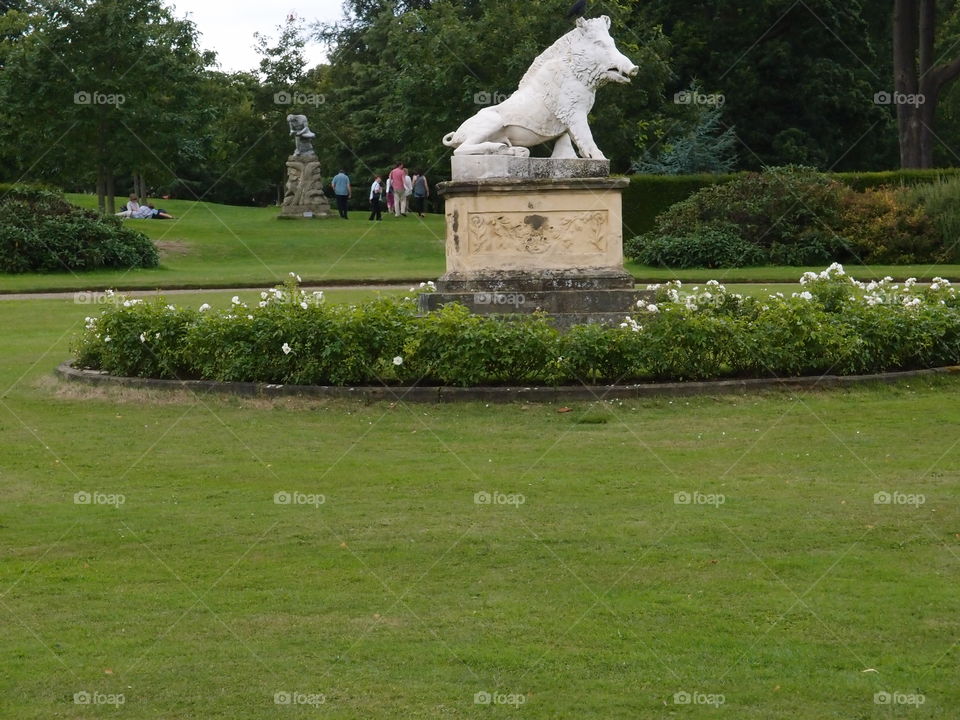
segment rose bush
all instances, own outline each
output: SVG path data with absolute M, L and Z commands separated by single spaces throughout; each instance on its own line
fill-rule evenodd
M 687 290 L 678 282 L 648 286 L 655 296 L 616 326 L 582 325 L 560 333 L 543 314 L 485 317 L 453 304 L 421 317 L 413 297 L 398 299 L 379 298 L 357 305 L 326 304 L 322 292 L 304 293 L 295 274 L 282 286 L 263 292 L 256 307 L 248 307 L 235 297 L 228 309 L 180 309 L 160 299 L 150 302 L 126 299 L 114 293 L 99 317 L 90 317 L 75 344 L 75 365 L 127 376 L 322 385 L 431 384 L 464 385 L 620 383 L 640 381 L 869 373 L 948 365 L 960 362 L 960 298 L 948 281 L 939 278 L 927 286 L 883 280 L 864 284 L 849 277 L 837 263 L 820 273 L 804 273 L 801 291 L 788 296 L 778 293 L 761 299 L 730 293 L 716 280 Z M 424 284 L 414 292 L 430 292 L 433 286 Z

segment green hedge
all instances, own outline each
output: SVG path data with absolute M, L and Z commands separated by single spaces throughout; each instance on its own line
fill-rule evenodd
M 674 204 L 683 200 L 704 187 L 729 182 L 740 174 L 712 175 L 711 174 L 674 176 L 640 175 L 629 176 L 630 184 L 623 192 L 623 226 L 624 240 L 654 230 L 656 217 Z M 833 173 L 828 175 L 858 191 L 882 186 L 911 185 L 934 182 L 942 178 L 960 176 L 960 169 L 934 169 L 930 170 L 904 170 L 877 172 L 853 172 Z
M 406 384 L 468 386 L 629 382 L 640 380 L 699 380 L 729 376 L 752 377 L 870 373 L 956 364 L 960 358 L 960 296 L 943 280 L 921 288 L 912 281 L 900 285 L 887 281 L 857 284 L 835 264 L 819 275 L 807 272 L 801 279 L 803 292 L 760 299 L 729 293 L 715 280 L 688 293 L 677 282 L 653 287 L 655 302 L 642 305 L 619 326 L 581 325 L 560 333 L 541 315 L 513 316 L 511 320 L 472 313 L 455 303 L 421 317 L 413 300 L 379 299 L 357 306 L 324 304 L 321 293 L 305 294 L 293 282 L 263 295 L 258 307 L 248 307 L 235 298 L 229 310 L 179 309 L 158 299 L 150 302 L 117 298 L 96 318 L 87 318 L 86 329 L 74 345 L 76 365 L 123 376 L 197 378 L 213 380 L 315 385 Z

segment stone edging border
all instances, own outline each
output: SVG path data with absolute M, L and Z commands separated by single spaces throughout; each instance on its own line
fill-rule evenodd
M 244 382 L 227 382 L 196 380 L 176 380 L 113 376 L 101 371 L 76 369 L 69 360 L 58 365 L 56 373 L 66 381 L 139 389 L 178 389 L 204 393 L 213 392 L 244 396 L 275 397 L 295 396 L 336 399 L 360 399 L 366 401 L 401 401 L 441 403 L 474 401 L 491 402 L 536 402 L 616 400 L 669 396 L 722 395 L 765 390 L 807 390 L 847 387 L 872 383 L 896 383 L 907 379 L 960 373 L 960 365 L 920 370 L 849 376 L 826 375 L 790 378 L 740 379 L 698 382 L 648 383 L 624 385 L 537 387 L 504 386 L 498 387 L 406 386 L 362 386 L 358 387 L 286 385 Z

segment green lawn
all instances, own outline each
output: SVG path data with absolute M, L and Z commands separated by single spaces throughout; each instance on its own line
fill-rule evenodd
M 843 392 L 574 404 L 568 414 L 555 405 L 423 405 L 285 401 L 95 390 L 60 384 L 50 376 L 90 307 L 53 300 L 0 302 L 0 702 L 0 717 L 20 720 L 94 717 L 169 718 L 584 718 L 728 717 L 741 719 L 956 718 L 960 695 L 956 674 L 960 638 L 959 381 L 946 380 Z M 924 695 L 920 708 L 874 704 L 879 692 Z M 80 692 L 125 695 L 123 707 L 73 704 Z M 921 505 L 873 504 L 877 491 L 925 495 Z M 77 492 L 124 495 L 122 506 L 74 504 Z M 675 492 L 723 494 L 720 505 L 674 503 Z M 324 504 L 275 504 L 276 492 L 324 495 Z M 525 497 L 520 505 L 475 504 L 478 491 Z M 290 692 L 325 704 L 276 707 L 274 694 Z M 680 691 L 719 702 L 720 707 L 673 703 Z M 229 293 L 177 297 L 183 303 L 229 302 Z M 524 705 L 475 705 L 479 691 Z
M 337 218 L 308 221 L 277 220 L 277 208 L 246 208 L 166 199 L 159 204 L 177 217 L 172 221 L 126 220 L 127 225 L 143 231 L 161 247 L 161 267 L 155 269 L 14 275 L 0 275 L 0 291 L 124 288 L 269 286 L 281 281 L 292 270 L 308 281 L 321 282 L 344 279 L 388 280 L 393 279 L 434 279 L 444 272 L 444 222 L 442 216 L 432 215 L 422 220 L 410 215 L 404 218 L 385 217 L 381 223 L 368 222 L 366 213 L 352 212 L 348 221 Z M 70 200 L 85 207 L 96 207 L 94 196 L 68 195 Z
M 441 215 L 431 215 L 422 221 L 412 215 L 400 219 L 385 215 L 382 223 L 370 223 L 365 212 L 353 211 L 349 220 L 279 221 L 276 208 L 248 208 L 172 200 L 160 204 L 178 218 L 172 221 L 125 221 L 131 226 L 142 230 L 161 246 L 161 268 L 151 269 L 12 275 L 0 273 L 0 293 L 54 290 L 101 290 L 108 287 L 144 289 L 267 286 L 278 283 L 290 271 L 298 272 L 307 282 L 320 284 L 348 280 L 388 281 L 437 279 L 444 271 L 444 221 Z M 735 269 L 668 270 L 627 263 L 627 267 L 642 284 L 678 278 L 693 283 L 714 279 L 729 283 L 795 283 L 806 269 L 818 271 L 823 268 L 771 267 Z M 848 266 L 849 273 L 863 280 L 889 275 L 898 279 L 914 276 L 922 280 L 939 275 L 960 280 L 960 265 L 926 266 Z M 91 195 L 68 195 L 73 202 L 92 209 L 97 200 Z

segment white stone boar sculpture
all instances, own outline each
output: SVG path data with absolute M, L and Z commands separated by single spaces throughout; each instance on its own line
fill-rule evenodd
M 455 148 L 454 155 L 504 154 L 529 157 L 529 147 L 555 140 L 552 158 L 576 158 L 575 144 L 581 158 L 606 159 L 594 140 L 588 124 L 588 114 L 594 106 L 596 88 L 608 82 L 627 83 L 637 74 L 639 68 L 618 50 L 609 32 L 610 20 L 606 15 L 593 19 L 578 19 L 576 28 L 563 36 L 536 58 L 520 82 L 517 91 L 502 103 L 484 108 L 443 139 L 444 145 Z

